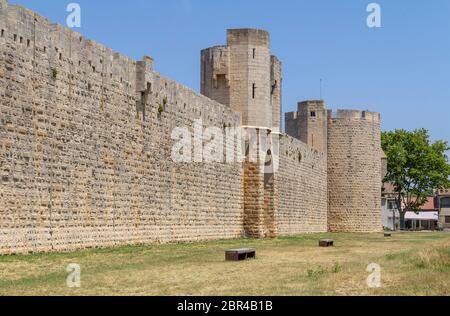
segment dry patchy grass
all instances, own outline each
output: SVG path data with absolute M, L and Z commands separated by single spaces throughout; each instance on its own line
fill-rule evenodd
M 83 251 L 65 254 L 39 254 L 27 256 L 0 257 L 0 295 L 219 295 L 223 296 L 232 295 L 450 295 L 450 233 L 401 233 L 385 239 L 382 234 L 317 234 L 260 240 L 233 240 L 191 244 L 137 246 Z M 257 259 L 243 262 L 224 262 L 224 250 L 237 247 L 253 247 L 257 249 Z M 80 264 L 82 271 L 80 289 L 66 288 L 66 266 L 71 263 Z M 370 263 L 380 264 L 382 271 L 382 288 L 369 289 L 365 281 L 370 274 L 365 270 Z M 318 248 L 318 239 L 331 236 L 335 241 L 335 248 Z

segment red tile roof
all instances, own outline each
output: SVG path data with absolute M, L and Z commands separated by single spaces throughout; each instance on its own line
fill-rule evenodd
M 395 189 L 393 185 L 390 183 L 384 183 L 383 185 L 383 189 L 382 193 L 386 194 L 390 194 L 395 193 Z
M 437 200 L 433 197 L 429 197 L 427 201 L 421 208 L 421 210 L 426 211 L 433 211 L 438 210 L 437 203 L 436 205 Z

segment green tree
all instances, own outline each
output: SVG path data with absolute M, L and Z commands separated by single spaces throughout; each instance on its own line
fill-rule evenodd
M 450 148 L 447 142 L 441 141 L 431 142 L 429 136 L 428 131 L 424 129 L 419 129 L 414 131 L 398 130 L 382 133 L 382 147 L 387 157 L 388 171 L 384 181 L 393 184 L 397 198 L 397 205 L 400 215 L 400 226 L 403 231 L 405 228 L 405 215 L 408 211 L 417 213 L 426 202 L 429 196 L 432 196 L 436 190 L 450 188 L 450 183 L 449 179 L 450 173 L 450 167 L 446 153 Z

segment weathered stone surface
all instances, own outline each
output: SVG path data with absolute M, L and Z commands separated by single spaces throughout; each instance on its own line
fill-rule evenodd
M 371 112 L 348 110 L 339 110 L 336 116 L 329 112 L 328 117 L 328 223 L 329 231 L 342 232 L 380 232 L 382 228 L 381 221 L 381 151 L 380 114 Z
M 279 187 L 279 205 L 277 217 L 278 228 L 278 232 L 283 235 L 289 235 L 307 232 L 327 232 L 327 162 L 325 154 L 317 151 L 293 138 L 289 136 L 283 135 L 280 141 L 280 167 L 277 176 Z
M 206 126 L 240 126 L 240 117 L 227 107 L 198 94 L 152 71 L 150 59 L 136 62 L 63 27 L 51 24 L 45 19 L 23 8 L 10 5 L 7 10 L 0 10 L 0 29 L 4 31 L 0 43 L 0 253 L 23 253 L 31 251 L 62 251 L 80 248 L 151 242 L 169 242 L 235 238 L 243 235 L 243 214 L 242 167 L 238 164 L 210 163 L 179 164 L 172 161 L 171 152 L 174 142 L 170 136 L 176 126 L 191 126 L 194 120 L 201 118 Z M 167 102 L 161 114 L 158 109 L 165 98 Z
M 0 2 L 0 254 L 74 250 L 84 248 L 146 243 L 194 241 L 243 237 L 270 237 L 308 232 L 343 231 L 372 231 L 381 228 L 380 187 L 379 116 L 363 111 L 351 117 L 325 118 L 325 107 L 320 101 L 305 103 L 303 116 L 310 114 L 303 131 L 294 121 L 288 122 L 288 132 L 292 137 L 279 133 L 281 122 L 281 62 L 270 53 L 269 35 L 266 31 L 249 29 L 228 30 L 228 45 L 202 50 L 202 95 L 162 76 L 153 70 L 153 60 L 146 56 L 140 61 L 133 60 L 19 6 L 9 5 L 6 0 Z M 256 152 L 248 155 L 244 163 L 175 163 L 171 157 L 174 140 L 170 137 L 176 127 L 191 127 L 200 118 L 204 126 L 218 128 L 250 126 L 261 136 L 271 133 L 272 143 L 267 149 L 258 143 Z M 236 156 L 243 149 L 228 143 L 223 146 Z M 193 149 L 193 157 L 198 159 L 199 152 Z M 316 119 L 310 116 L 316 110 Z M 279 163 L 275 169 L 273 160 Z

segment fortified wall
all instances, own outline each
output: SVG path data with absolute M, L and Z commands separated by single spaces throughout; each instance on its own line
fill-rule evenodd
M 380 198 L 374 182 L 360 188 L 371 198 L 365 202 L 355 197 L 357 186 L 378 173 L 378 165 L 367 156 L 366 149 L 377 150 L 379 125 L 374 115 L 370 129 L 365 123 L 369 118 L 361 116 L 354 120 L 326 118 L 326 125 L 309 120 L 306 134 L 301 123 L 287 122 L 296 133 L 281 134 L 282 65 L 278 58 L 270 54 L 270 37 L 266 31 L 248 29 L 228 30 L 227 45 L 202 50 L 201 95 L 155 72 L 150 56 L 137 62 L 19 6 L 8 5 L 7 0 L 0 0 L 0 254 L 59 251 L 132 244 L 181 242 L 248 237 L 271 237 L 309 232 L 324 232 L 328 230 L 371 231 L 381 229 L 381 219 L 377 229 L 376 199 Z M 258 137 L 256 142 L 248 138 L 222 142 L 215 138 L 210 141 L 223 146 L 215 162 L 204 162 L 206 139 L 198 139 L 193 133 L 201 127 L 225 131 L 235 128 L 254 131 Z M 186 128 L 191 161 L 176 162 L 173 158 L 176 127 Z M 366 206 L 374 213 L 367 226 L 364 218 L 355 220 L 356 216 L 363 215 Z M 237 157 L 243 152 L 245 160 L 228 163 L 229 156 Z M 320 111 L 307 110 L 310 115 L 321 116 Z M 362 146 L 363 156 L 356 150 L 354 146 Z M 347 184 L 344 177 L 355 177 Z M 360 133 L 371 143 L 367 146 Z M 269 139 L 268 143 L 261 142 L 261 137 Z M 353 202 L 346 206 L 348 197 Z
M 230 109 L 154 72 L 149 58 L 136 62 L 80 35 L 58 25 L 52 24 L 44 18 L 26 9 L 15 6 L 6 7 L 3 0 L 0 13 L 0 253 L 19 253 L 41 251 L 63 251 L 81 248 L 150 242 L 170 242 L 233 238 L 243 236 L 243 214 L 242 169 L 240 165 L 219 163 L 176 163 L 170 158 L 174 142 L 170 136 L 176 126 L 193 126 L 194 120 L 202 119 L 204 125 L 219 127 L 240 125 L 240 117 Z

